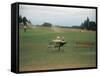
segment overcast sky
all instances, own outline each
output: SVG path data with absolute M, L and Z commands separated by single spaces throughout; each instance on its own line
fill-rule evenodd
M 20 5 L 19 8 L 19 14 L 22 16 L 26 16 L 28 20 L 29 18 L 31 22 L 36 25 L 37 24 L 43 24 L 44 22 L 48 22 L 54 24 L 54 25 L 69 26 L 77 25 L 78 26 L 85 20 L 86 20 L 88 16 L 91 21 L 96 21 L 96 10 L 94 9 L 78 8 L 66 7 L 58 7 L 44 6 L 29 5 Z

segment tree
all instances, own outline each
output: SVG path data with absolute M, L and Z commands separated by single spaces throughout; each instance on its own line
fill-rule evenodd
M 81 23 L 80 27 L 82 28 L 80 29 L 84 29 L 84 23 Z
M 24 28 L 24 32 L 26 32 L 27 28 L 27 24 L 30 23 L 31 25 L 31 21 L 26 18 L 25 15 L 23 18 L 20 14 L 19 19 L 19 23 L 22 23 L 24 25 L 22 27 Z
M 84 21 L 84 28 L 86 29 L 90 28 L 88 27 L 89 25 L 89 18 L 87 16 L 87 20 Z
M 27 21 L 29 22 L 27 23 L 32 24 L 30 20 Z
M 22 23 L 22 16 L 20 14 L 19 19 L 19 23 Z
M 87 18 L 81 25 L 81 28 L 84 29 L 88 29 L 89 27 L 89 21 L 90 21 L 88 17 Z
M 87 24 L 86 29 L 89 29 L 89 21 L 90 21 L 88 17 L 87 16 L 86 24 L 86 26 Z
M 42 24 L 42 26 L 49 27 L 53 26 L 51 25 L 53 24 L 49 23 L 46 22 Z
M 22 21 L 25 27 L 25 24 L 26 26 L 28 21 L 27 18 L 24 16 Z
M 90 22 L 89 23 L 89 30 L 93 30 L 96 31 L 96 23 L 92 21 Z
M 80 27 L 83 29 L 92 30 L 96 30 L 96 23 L 94 21 L 90 21 L 88 17 L 87 18 L 83 23 L 81 23 Z
M 22 17 L 20 14 L 19 19 L 19 23 L 23 23 L 25 27 L 26 24 L 27 26 L 27 23 L 31 23 L 32 22 L 25 17 L 26 16 Z

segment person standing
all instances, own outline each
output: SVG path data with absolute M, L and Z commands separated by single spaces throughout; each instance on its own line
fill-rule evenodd
M 24 32 L 26 32 L 27 28 L 27 23 L 28 21 L 26 17 L 23 17 L 23 21 L 24 27 Z
M 27 28 L 25 24 L 24 27 L 24 32 L 26 32 Z

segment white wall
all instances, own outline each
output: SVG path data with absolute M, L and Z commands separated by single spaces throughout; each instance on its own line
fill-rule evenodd
M 11 47 L 10 49 L 11 45 L 11 42 L 10 37 L 11 39 L 10 35 L 11 37 L 11 17 L 10 13 L 11 15 L 10 8 L 11 10 L 10 5 L 10 4 L 17 1 L 17 2 L 20 1 L 24 1 L 22 0 L 1 0 L 0 3 L 0 76 L 15 76 L 19 75 L 20 76 L 27 76 L 25 75 L 34 76 L 99 76 L 100 70 L 100 54 L 99 49 L 100 49 L 98 46 L 98 63 L 99 67 L 98 69 L 84 70 L 77 70 L 71 71 L 55 72 L 51 72 L 35 73 L 19 74 L 15 74 L 10 72 L 10 65 Z M 26 2 L 44 3 L 58 4 L 73 5 L 79 5 L 83 6 L 81 5 L 90 6 L 97 6 L 98 8 L 98 13 L 100 13 L 100 4 L 100 0 L 23 0 Z M 100 14 L 98 16 L 98 28 L 100 29 L 100 25 L 99 27 L 100 21 L 99 23 L 100 18 Z M 100 38 L 100 34 L 98 37 L 98 39 Z M 98 30 L 99 33 L 100 31 L 100 30 Z M 99 40 L 97 41 L 100 42 Z

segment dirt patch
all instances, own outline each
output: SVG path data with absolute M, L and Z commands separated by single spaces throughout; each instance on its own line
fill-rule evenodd
M 94 43 L 93 42 L 85 41 L 79 41 L 75 42 L 75 47 L 78 48 L 83 48 L 81 47 L 85 48 L 89 48 L 93 47 Z

